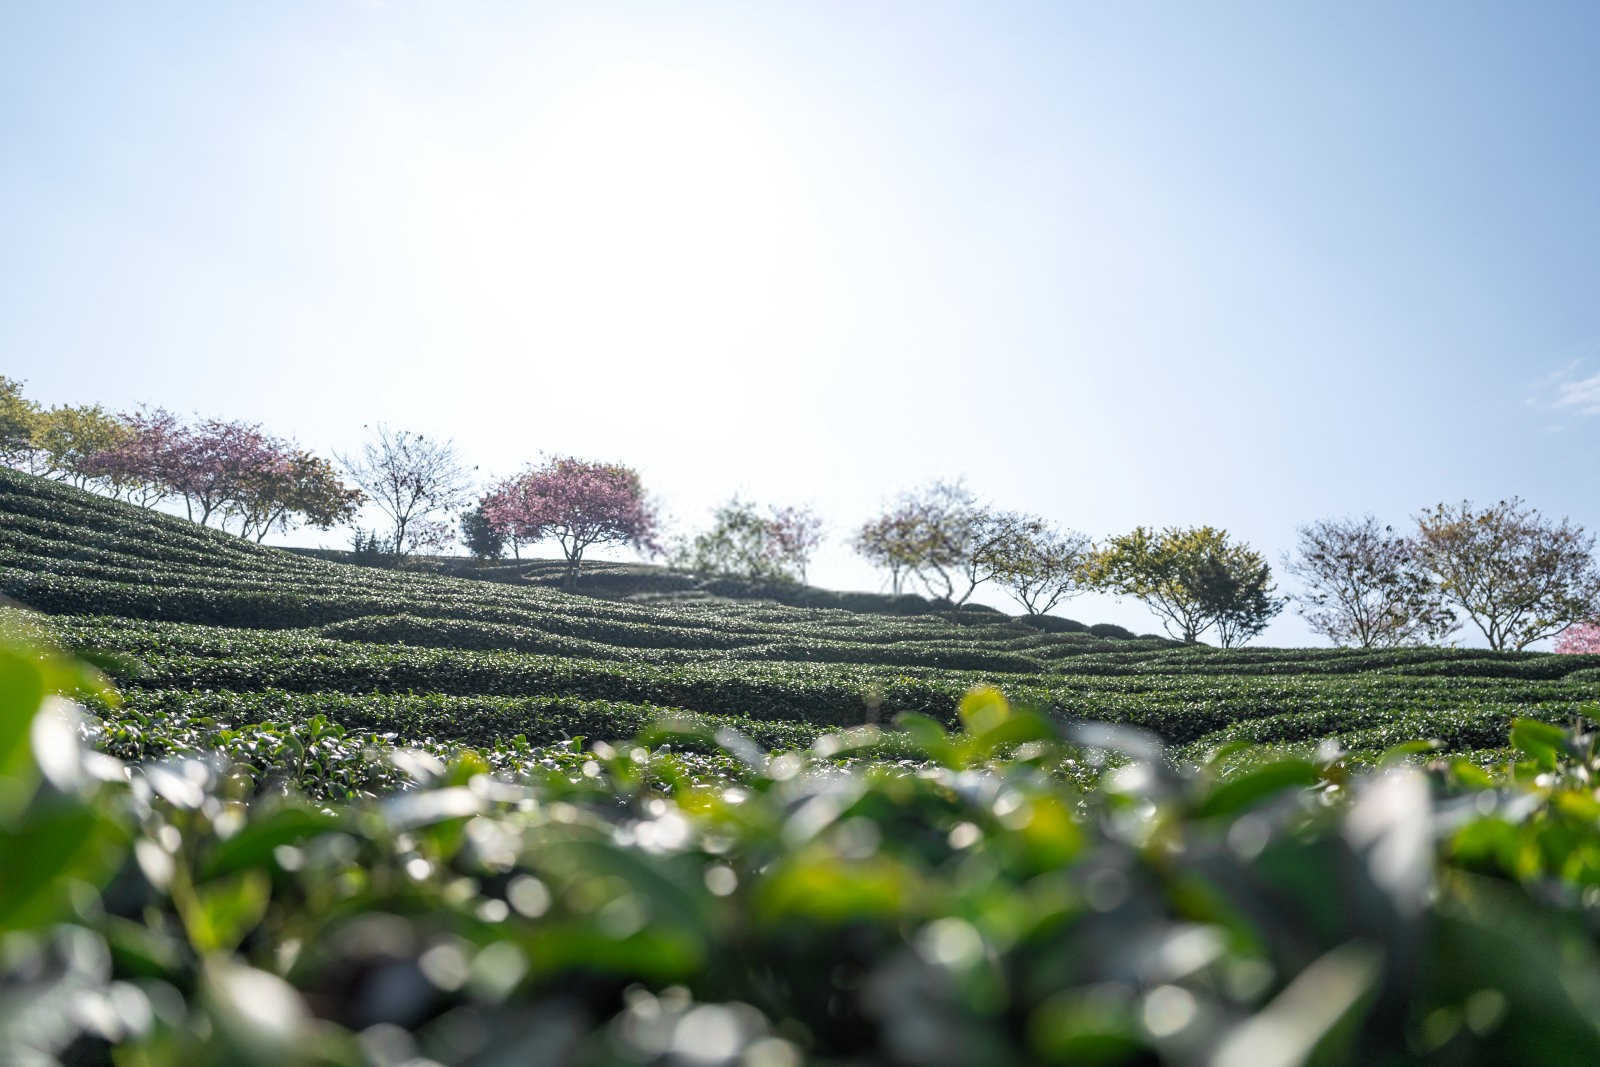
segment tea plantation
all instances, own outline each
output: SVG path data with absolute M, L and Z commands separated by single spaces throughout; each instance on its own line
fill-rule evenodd
M 1492 761 L 1517 716 L 1565 723 L 1600 692 L 1600 657 L 1486 653 L 1470 649 L 1324 650 L 1186 648 L 1167 641 L 1044 632 L 988 610 L 897 615 L 720 598 L 605 599 L 561 593 L 539 579 L 490 581 L 347 565 L 255 545 L 187 522 L 15 472 L 0 470 L 0 592 L 46 616 L 58 642 L 106 663 L 127 699 L 107 720 L 107 747 L 124 757 L 232 741 L 227 731 L 258 723 L 292 733 L 315 721 L 324 735 L 375 736 L 396 744 L 489 749 L 626 737 L 670 711 L 737 728 L 769 748 L 805 747 L 821 732 L 891 721 L 904 711 L 951 723 L 962 692 L 985 682 L 1063 722 L 1091 719 L 1146 727 L 1185 755 L 1198 756 L 1221 743 L 1246 741 L 1311 751 L 1332 740 L 1361 760 L 1409 739 L 1433 739 L 1449 751 Z M 874 750 L 892 756 L 897 741 L 886 734 Z
M 622 597 L 640 576 L 613 571 L 612 599 L 569 595 L 505 572 L 493 580 L 366 568 L 270 549 L 23 475 L 0 471 L 0 590 L 32 610 L 0 615 L 0 1063 L 397 1067 L 545 1063 L 578 1067 L 745 1067 L 1162 1063 L 1192 1065 L 1593 1063 L 1600 1054 L 1600 743 L 1578 720 L 1597 692 L 1600 662 L 1568 655 L 1205 649 L 1076 631 L 1046 633 L 992 612 L 890 614 L 701 596 Z

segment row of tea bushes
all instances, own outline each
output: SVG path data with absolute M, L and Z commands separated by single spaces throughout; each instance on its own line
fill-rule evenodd
M 900 722 L 916 763 L 837 767 L 838 737 L 813 752 L 774 756 L 727 730 L 720 757 L 682 753 L 677 742 L 701 728 L 649 727 L 625 743 L 475 751 L 381 747 L 321 719 L 218 737 L 229 756 L 133 763 L 83 748 L 64 694 L 114 707 L 117 698 L 79 666 L 11 643 L 0 645 L 0 835 L 8 870 L 0 889 L 0 1043 L 23 1062 L 386 1065 L 536 1062 L 556 1065 L 1037 1064 L 1590 1064 L 1600 1057 L 1600 820 L 1594 738 L 1519 719 L 1509 734 L 1517 759 L 1493 775 L 1462 761 L 1360 773 L 1339 757 L 1275 759 L 1231 750 L 1203 767 L 1175 768 L 1150 736 L 1104 725 L 1064 731 L 982 689 L 963 698 L 956 732 L 912 716 Z M 302 789 L 351 801 L 306 803 Z
M 256 631 L 97 617 L 54 617 L 50 626 L 71 647 L 108 654 L 108 666 L 136 692 L 146 689 L 212 689 L 243 702 L 262 690 L 335 695 L 615 701 L 811 728 L 886 722 L 896 711 L 917 711 L 950 723 L 959 694 L 986 674 L 812 664 L 717 661 L 669 663 L 337 641 L 318 631 Z M 1371 673 L 1358 675 L 1259 676 L 1153 675 L 1016 675 L 1005 682 L 1010 695 L 1065 721 L 1097 717 L 1147 728 L 1175 744 L 1203 746 L 1243 740 L 1277 743 L 1341 740 L 1389 722 L 1420 735 L 1474 748 L 1487 747 L 1513 715 L 1563 722 L 1596 695 L 1592 682 L 1422 677 Z M 518 730 L 548 737 L 530 724 Z

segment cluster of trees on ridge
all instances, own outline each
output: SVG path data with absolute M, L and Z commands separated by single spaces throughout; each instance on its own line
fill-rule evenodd
M 1141 600 L 1174 638 L 1193 643 L 1209 633 L 1226 648 L 1256 637 L 1292 598 L 1313 630 L 1341 646 L 1380 648 L 1443 641 L 1469 619 L 1494 650 L 1519 650 L 1556 635 L 1558 652 L 1600 652 L 1600 580 L 1592 536 L 1566 519 L 1552 520 L 1515 498 L 1480 509 L 1467 502 L 1436 505 L 1417 516 L 1414 533 L 1401 533 L 1371 517 L 1321 520 L 1303 527 L 1284 567 L 1304 588 L 1292 597 L 1279 596 L 1266 557 L 1215 526 L 1141 528 L 1098 542 L 1037 516 L 989 507 L 958 483 L 938 482 L 903 496 L 851 533 L 851 548 L 886 573 L 897 596 L 916 584 L 933 598 L 960 607 L 985 583 L 1004 590 L 1029 615 L 1041 615 L 1088 590 Z M 390 523 L 383 535 L 355 528 L 356 548 L 397 558 L 450 546 L 457 534 L 476 557 L 519 556 L 522 545 L 554 541 L 562 550 L 569 585 L 576 582 L 586 551 L 598 545 L 624 545 L 687 570 L 771 581 L 805 581 L 807 563 L 823 540 L 823 521 L 807 507 L 759 507 L 736 497 L 717 511 L 709 529 L 664 547 L 659 512 L 633 468 L 560 456 L 490 485 L 480 496 L 451 442 L 379 426 L 359 453 L 328 461 L 251 423 L 210 418 L 188 422 L 161 408 L 120 415 L 93 404 L 42 409 L 23 395 L 21 384 L 0 375 L 0 462 L 149 508 L 181 500 L 187 517 L 256 539 L 304 525 L 324 530 L 353 523 L 363 505 L 373 505 Z
M 1059 529 L 1040 517 L 987 508 L 959 485 L 938 484 L 908 495 L 855 532 L 853 545 L 860 554 L 887 571 L 897 593 L 915 579 L 932 595 L 963 604 L 985 581 L 1001 586 L 1031 615 L 1089 590 L 1142 600 L 1171 636 L 1191 643 L 1209 632 L 1226 648 L 1253 638 L 1293 599 L 1311 628 L 1337 645 L 1377 649 L 1444 640 L 1469 619 L 1493 650 L 1521 650 L 1544 638 L 1561 634 L 1560 651 L 1600 651 L 1600 588 L 1593 538 L 1569 520 L 1552 521 L 1515 497 L 1480 509 L 1469 503 L 1436 505 L 1417 516 L 1415 532 L 1403 535 L 1372 517 L 1320 520 L 1300 528 L 1296 548 L 1283 562 L 1304 588 L 1291 598 L 1278 596 L 1269 563 L 1260 553 L 1213 526 L 1140 528 L 1097 544 L 1081 533 Z
M 326 529 L 352 521 L 363 499 L 361 493 L 343 485 L 332 464 L 291 442 L 268 433 L 256 424 L 211 418 L 186 423 L 163 408 L 116 416 L 95 405 L 39 410 L 21 397 L 18 383 L 0 376 L 0 458 L 9 465 L 86 488 L 95 488 L 145 508 L 180 499 L 189 518 L 207 525 L 214 517 L 220 526 L 260 542 L 271 531 L 283 532 L 303 523 Z

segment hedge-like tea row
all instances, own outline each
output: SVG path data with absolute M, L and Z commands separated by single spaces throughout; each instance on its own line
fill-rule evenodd
M 1147 737 L 1113 727 L 1066 731 L 981 689 L 963 698 L 957 732 L 910 720 L 902 733 L 908 764 L 839 765 L 841 736 L 777 757 L 713 723 L 658 723 L 617 744 L 534 746 L 521 738 L 478 751 L 425 743 L 394 751 L 385 735 L 346 728 L 278 693 L 242 709 L 286 711 L 279 719 L 226 726 L 210 720 L 205 694 L 143 694 L 108 723 L 91 753 L 57 693 L 115 702 L 94 677 L 38 647 L 0 645 L 0 831 L 6 863 L 0 898 L 0 1036 L 7 1058 L 27 1063 L 394 1065 L 539 1062 L 553 1067 L 1034 1064 L 1591 1064 L 1600 1058 L 1600 943 L 1593 920 L 1600 852 L 1594 738 L 1519 719 L 1505 738 L 1514 754 L 1492 774 L 1471 764 L 1395 756 L 1374 774 L 1330 751 L 1309 758 L 1230 752 L 1197 766 L 1169 763 Z
M 799 723 L 769 722 L 731 715 L 706 716 L 654 705 L 560 697 L 512 697 L 393 694 L 353 694 L 266 689 L 249 692 L 136 688 L 128 690 L 121 707 L 103 713 L 124 732 L 138 727 L 157 734 L 171 734 L 178 724 L 200 722 L 227 726 L 270 721 L 303 722 L 320 716 L 347 729 L 387 736 L 390 744 L 415 745 L 434 740 L 489 748 L 519 736 L 537 746 L 581 738 L 596 741 L 627 739 L 665 718 L 710 734 L 723 727 L 735 728 L 765 748 L 779 750 L 807 747 L 818 737 L 819 729 Z M 116 753 L 126 758 L 165 754 L 165 750 L 151 751 L 124 749 Z
M 917 677 L 903 671 L 773 663 L 754 679 L 756 664 L 733 662 L 672 665 L 340 642 L 315 631 L 247 631 L 190 625 L 89 618 L 59 618 L 53 626 L 71 647 L 101 649 L 134 657 L 120 669 L 133 689 L 206 687 L 245 697 L 263 689 L 311 695 L 450 694 L 453 698 L 514 697 L 614 701 L 818 727 L 888 721 L 897 710 L 916 710 L 947 721 L 957 695 L 983 675 L 936 672 Z M 1334 737 L 1348 746 L 1356 733 L 1399 722 L 1415 736 L 1438 737 L 1453 745 L 1487 749 L 1513 714 L 1564 723 L 1596 696 L 1593 683 L 1385 675 L 1243 676 L 1166 675 L 1016 676 L 1006 685 L 1011 696 L 1064 720 L 1090 717 L 1142 726 L 1177 744 L 1204 746 L 1240 739 L 1285 744 Z
M 335 640 L 404 645 L 426 648 L 525 652 L 588 659 L 627 662 L 703 662 L 719 655 L 718 651 L 677 648 L 639 648 L 553 634 L 537 628 L 445 618 L 426 618 L 408 615 L 367 616 L 322 627 L 318 633 Z
M 635 702 L 772 721 L 789 720 L 824 725 L 858 725 L 876 713 L 886 717 L 904 709 L 949 718 L 964 684 L 879 674 L 867 669 L 772 663 L 685 664 L 623 663 L 509 652 L 483 652 L 322 641 L 313 645 L 297 638 L 282 648 L 268 642 L 231 641 L 230 652 L 192 655 L 176 643 L 155 649 L 131 650 L 139 662 L 120 672 L 130 683 L 146 687 L 227 689 L 243 693 L 272 687 L 298 692 L 398 692 L 517 696 L 544 695 Z M 87 646 L 119 652 L 114 634 L 108 633 Z M 63 632 L 75 647 L 86 647 Z
M 1082 632 L 1053 633 L 987 611 L 892 616 L 749 601 L 631 603 L 571 596 L 543 586 L 342 565 L 248 544 L 236 538 L 10 472 L 0 476 L 0 591 L 52 615 L 72 646 L 127 653 L 123 676 L 134 689 L 211 689 L 245 703 L 258 691 L 285 691 L 311 698 L 539 699 L 673 708 L 807 730 L 885 720 L 910 709 L 949 722 L 960 693 L 979 681 L 999 681 L 1013 697 L 1065 720 L 1096 717 L 1147 727 L 1175 744 L 1200 746 L 1238 739 L 1291 744 L 1376 736 L 1391 723 L 1407 724 L 1458 747 L 1490 748 L 1512 712 L 1560 722 L 1600 694 L 1600 657 L 1486 653 L 1469 649 L 1326 650 L 1188 647 L 1157 640 L 1114 641 Z M 570 731 L 564 719 L 537 736 Z

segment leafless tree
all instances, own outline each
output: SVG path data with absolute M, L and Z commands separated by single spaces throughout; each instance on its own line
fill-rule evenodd
M 1419 552 L 1418 543 L 1386 526 L 1369 514 L 1360 519 L 1325 519 L 1300 527 L 1295 554 L 1285 560 L 1285 570 L 1303 583 L 1304 591 L 1297 595 L 1299 611 L 1314 631 L 1325 635 L 1336 644 L 1370 648 L 1387 648 L 1445 638 L 1459 623 Z
M 438 516 L 446 515 L 467 504 L 471 478 L 450 441 L 439 441 L 416 432 L 393 430 L 381 424 L 358 456 L 336 456 L 345 472 L 392 522 L 391 550 L 398 558 L 415 548 L 419 533 L 426 532 L 430 541 L 437 540 Z

